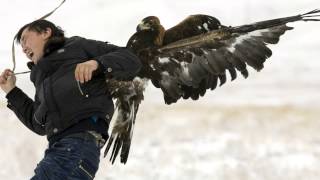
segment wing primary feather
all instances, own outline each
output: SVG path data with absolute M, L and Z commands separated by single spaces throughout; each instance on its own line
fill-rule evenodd
M 114 138 L 115 137 L 111 136 L 108 141 L 108 143 L 105 149 L 104 156 L 105 158 L 106 156 L 109 151 L 112 144 L 114 140 Z
M 208 73 L 213 74 L 217 74 L 217 72 L 213 69 L 210 67 L 208 60 L 208 58 L 210 58 L 209 54 L 207 54 L 198 58 L 200 59 L 198 61 L 203 69 L 205 69 Z
M 109 161 L 110 159 L 111 163 L 114 157 L 115 152 L 118 145 L 118 140 L 119 142 L 118 137 L 116 137 L 115 140 L 112 151 Z
M 233 68 L 228 68 L 228 72 L 229 71 L 231 77 L 231 81 L 235 80 L 237 77 L 237 73 L 235 69 Z
M 198 100 L 199 98 L 199 93 L 198 89 L 192 89 L 191 94 L 191 99 L 194 100 Z
M 246 69 L 246 65 L 245 62 L 241 61 L 240 59 L 235 56 L 229 51 L 225 48 L 221 48 L 220 50 L 224 57 L 225 57 L 226 61 L 227 61 L 233 65 L 237 70 L 241 72 L 242 71 L 245 69 Z
M 215 53 L 209 53 L 209 55 L 207 57 L 208 66 L 211 70 L 211 72 L 214 72 L 212 74 L 218 75 L 222 73 L 224 69 L 221 67 L 220 66 L 218 61 L 217 60 L 215 56 Z
M 226 71 L 225 70 L 228 66 L 228 62 L 223 59 L 224 57 L 220 55 L 219 51 L 215 50 L 208 54 L 210 54 L 210 58 L 208 58 L 208 60 L 209 64 L 212 69 L 215 69 L 216 74 L 222 74 Z
M 266 59 L 270 57 L 269 54 L 269 52 L 265 52 L 264 49 L 266 47 L 261 47 L 258 45 L 253 45 L 252 41 L 248 40 L 244 40 L 243 43 L 244 46 L 249 48 L 251 50 L 250 52 L 251 56 L 256 63 L 257 64 L 262 66 L 261 68 L 263 67 L 263 63 L 267 60 Z
M 220 74 L 222 75 L 218 75 L 220 83 L 219 86 L 221 86 L 226 83 L 227 77 L 226 79 L 226 74 Z
M 244 46 L 249 47 L 251 49 L 251 53 L 261 61 L 261 63 L 264 63 L 267 58 L 269 58 L 269 53 L 264 51 L 265 47 L 265 45 L 262 45 L 262 48 L 260 44 L 254 43 L 255 42 L 251 40 L 253 39 L 247 39 L 242 42 Z
M 120 149 L 122 145 L 122 141 L 119 139 L 122 137 L 119 137 L 115 142 L 116 146 L 114 146 L 114 150 L 111 156 L 112 158 L 113 156 L 112 161 L 112 163 L 113 165 L 116 159 Z
M 232 80 L 236 79 L 237 75 L 237 73 L 232 64 L 232 63 L 229 62 L 224 55 L 224 50 L 222 49 L 220 49 L 215 52 L 215 54 L 216 60 L 223 69 L 223 73 L 222 74 L 226 73 L 225 72 L 225 70 L 226 68 L 229 72 L 231 77 L 231 81 Z
M 195 61 L 194 61 L 188 65 L 189 73 L 195 83 L 199 83 L 204 77 L 208 75 L 208 72 L 203 68 L 198 60 L 197 60 Z
M 120 162 L 125 164 L 127 161 L 130 149 L 131 143 L 131 138 L 129 133 L 127 133 L 125 138 L 124 138 L 125 140 L 123 142 L 120 155 Z M 127 131 L 130 132 L 131 132 L 133 124 L 129 123 L 129 126 Z
M 251 43 L 249 44 L 251 44 L 258 50 L 263 54 L 264 54 L 266 58 L 268 58 L 272 56 L 272 51 L 267 47 L 265 43 L 259 40 L 254 37 L 251 38 L 247 40 Z
M 203 79 L 200 84 L 198 90 L 199 88 L 199 92 L 200 96 L 204 96 L 206 92 L 206 82 L 207 84 L 206 79 Z
M 245 69 L 241 71 L 242 76 L 245 78 L 247 78 L 249 75 L 249 73 L 247 69 Z
M 263 62 L 256 61 L 259 60 L 255 58 L 251 52 L 250 54 L 250 48 L 248 48 L 243 45 L 237 45 L 235 47 L 236 49 L 236 53 L 238 57 L 242 57 L 242 59 L 244 59 L 246 63 L 255 69 L 255 70 L 260 71 L 263 67 Z
M 166 103 L 169 104 L 170 104 L 177 101 L 181 96 L 182 95 L 182 91 L 178 82 L 175 78 L 176 77 L 170 76 L 170 75 L 166 73 L 162 73 L 162 79 L 160 82 L 161 88 L 164 93 L 164 98 Z
M 208 77 L 207 82 L 207 89 L 209 89 L 213 90 L 217 87 L 218 81 L 218 77 L 216 75 L 212 75 Z

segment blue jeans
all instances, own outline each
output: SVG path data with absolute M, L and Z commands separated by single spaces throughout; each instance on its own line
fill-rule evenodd
M 96 144 L 92 138 L 66 137 L 54 143 L 49 145 L 45 152 L 45 156 L 44 157 L 37 166 L 35 170 L 35 175 L 30 180 L 89 180 L 93 179 L 98 169 L 99 164 L 100 152 L 100 147 Z

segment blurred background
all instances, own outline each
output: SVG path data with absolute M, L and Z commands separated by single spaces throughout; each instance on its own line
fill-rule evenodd
M 206 180 L 218 179 L 233 180 L 283 180 L 298 180 L 302 179 L 317 180 L 320 176 L 320 122 L 318 118 L 320 114 L 320 78 L 319 74 L 320 66 L 320 22 L 299 22 L 288 24 L 296 28 L 283 35 L 279 44 L 270 46 L 274 55 L 268 59 L 263 70 L 258 73 L 251 69 L 248 80 L 241 77 L 209 93 L 198 101 L 182 101 L 173 105 L 164 105 L 161 92 L 150 85 L 147 89 L 145 100 L 141 106 L 137 119 L 128 163 L 124 166 L 118 162 L 112 166 L 107 159 L 101 158 L 100 168 L 96 176 L 97 180 L 127 179 L 170 180 L 180 179 L 191 180 L 197 179 Z M 240 25 L 268 19 L 301 14 L 320 7 L 318 0 L 291 1 L 287 0 L 241 0 L 237 1 L 229 0 L 220 1 L 212 0 L 160 0 L 137 0 L 133 1 L 117 0 L 69 0 L 53 15 L 48 19 L 65 29 L 67 37 L 76 35 L 109 42 L 124 47 L 128 39 L 135 32 L 135 28 L 142 18 L 151 15 L 157 15 L 166 29 L 173 26 L 191 14 L 208 14 L 216 17 L 225 25 Z M 21 124 L 15 116 L 6 106 L 5 94 L 0 92 L 0 179 L 20 180 L 30 178 L 36 165 L 42 158 L 47 145 L 46 138 L 35 135 Z M 49 12 L 61 2 L 57 0 L 3 0 L 0 9 L 1 35 L 0 54 L 0 70 L 12 68 L 11 51 L 12 39 L 19 28 Z M 18 76 L 17 83 L 30 97 L 34 97 L 34 90 L 28 74 Z M 17 72 L 27 70 L 27 59 L 21 52 L 21 48 L 17 46 Z

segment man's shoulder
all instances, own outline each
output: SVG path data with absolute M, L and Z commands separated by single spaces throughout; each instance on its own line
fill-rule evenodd
M 87 38 L 80 36 L 73 36 L 68 38 L 67 37 L 67 41 L 74 42 L 80 42 L 78 41 L 83 42 L 99 43 L 104 43 L 109 44 L 109 41 L 105 41 L 99 40 L 92 38 Z
M 80 43 L 81 41 L 85 41 L 86 39 L 82 37 L 78 36 L 71 36 L 73 37 L 66 38 L 65 46 L 68 46 L 75 43 Z

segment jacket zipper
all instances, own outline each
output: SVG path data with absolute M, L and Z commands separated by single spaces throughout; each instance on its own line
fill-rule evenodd
M 95 178 L 81 165 L 82 161 L 81 159 L 79 166 L 80 169 L 85 173 L 92 179 Z

